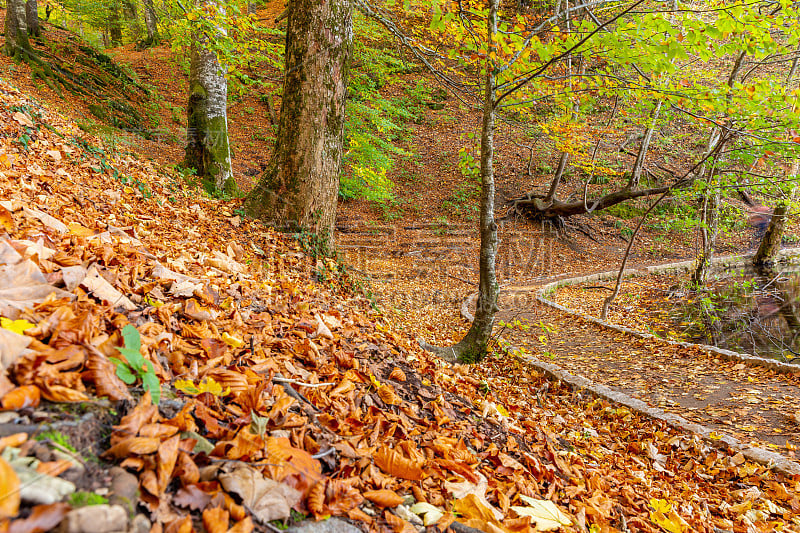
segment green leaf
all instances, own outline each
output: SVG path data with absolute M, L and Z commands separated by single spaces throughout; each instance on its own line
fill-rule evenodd
M 160 387 L 160 383 L 157 376 L 153 372 L 149 372 L 142 375 L 142 382 L 144 390 L 149 391 L 151 395 L 152 401 L 154 405 L 158 405 L 160 398 L 161 392 Z
M 132 349 L 130 350 L 140 351 L 141 347 L 141 342 L 140 335 L 137 329 L 133 325 L 128 324 L 123 328 L 122 333 L 125 348 Z
M 136 376 L 133 372 L 129 366 L 122 361 L 118 359 L 114 358 L 109 358 L 116 366 L 116 375 L 125 383 L 129 385 L 133 384 L 136 380 Z

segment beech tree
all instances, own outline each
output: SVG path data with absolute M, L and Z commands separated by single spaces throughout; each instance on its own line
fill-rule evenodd
M 150 45 L 159 44 L 161 39 L 158 30 L 158 17 L 155 10 L 153 0 L 143 0 L 145 25 L 147 33 L 147 39 L 144 44 L 149 46 Z
M 18 59 L 27 61 L 37 56 L 31 46 L 28 36 L 26 5 L 25 0 L 7 0 L 6 13 L 4 28 L 5 38 L 5 45 L 4 50 L 6 55 L 14 57 Z
M 288 23 L 286 35 L 285 72 L 278 132 L 270 164 L 247 199 L 246 208 L 251 215 L 292 231 L 307 231 L 316 235 L 322 245 L 333 245 L 335 220 L 343 146 L 348 61 L 352 43 L 352 5 L 350 0 L 293 0 L 288 7 Z
M 216 25 L 198 27 L 192 41 L 188 104 L 187 105 L 187 144 L 184 163 L 186 167 L 195 169 L 205 188 L 213 192 L 232 193 L 236 186 L 232 173 L 227 121 L 227 101 L 228 89 L 225 66 L 221 64 L 214 49 L 209 46 L 209 41 L 216 38 L 217 34 L 224 35 L 225 29 Z M 205 0 L 204 6 L 208 12 L 224 14 L 224 6 L 215 0 Z
M 38 4 L 37 0 L 28 0 L 25 2 L 26 12 L 26 16 L 27 32 L 29 36 L 35 37 L 39 37 L 41 33 L 38 15 Z

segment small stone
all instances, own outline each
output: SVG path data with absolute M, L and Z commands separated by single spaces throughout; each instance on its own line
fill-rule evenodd
M 127 530 L 128 518 L 127 512 L 124 507 L 117 505 L 96 505 L 83 507 L 70 511 L 59 526 L 58 533 L 109 533 Z
M 139 485 L 138 478 L 134 475 L 119 467 L 112 467 L 109 472 L 111 478 L 109 502 L 116 506 L 121 506 L 132 514 L 134 511 L 139 495 Z
M 361 533 L 360 529 L 341 519 L 337 518 L 329 518 L 329 519 L 317 522 L 310 520 L 304 521 L 296 525 L 289 528 L 285 533 Z
M 149 520 L 143 514 L 138 514 L 133 518 L 130 529 L 130 533 L 148 533 L 151 528 L 151 524 Z
M 4 424 L 13 423 L 18 419 L 20 415 L 15 411 L 9 411 L 5 412 L 0 412 L 0 424 Z
M 410 511 L 409 507 L 402 505 L 397 506 L 393 511 L 397 516 L 409 522 L 414 525 L 422 525 L 423 523 L 422 519 L 417 515 Z

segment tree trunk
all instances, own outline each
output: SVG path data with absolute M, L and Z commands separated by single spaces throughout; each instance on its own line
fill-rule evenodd
M 316 235 L 321 245 L 333 248 L 334 230 L 343 146 L 348 63 L 352 45 L 352 4 L 350 0 L 294 0 L 289 3 L 286 42 L 286 69 L 277 138 L 270 165 L 246 200 L 246 209 L 252 215 L 291 231 L 308 231 Z
M 153 0 L 143 0 L 144 6 L 144 16 L 147 35 L 147 45 L 152 45 L 160 43 L 160 37 L 157 26 L 158 18 L 154 6 Z
M 108 25 L 109 31 L 109 35 L 112 46 L 120 45 L 122 42 L 122 28 L 119 11 L 119 6 L 115 3 L 110 7 L 109 14 Z
M 137 7 L 136 3 L 132 0 L 122 0 L 122 11 L 126 21 L 129 30 L 134 42 L 138 40 L 142 32 L 138 16 Z
M 29 36 L 36 37 L 40 37 L 41 33 L 38 15 L 38 5 L 37 0 L 26 0 L 26 16 L 27 32 Z
M 423 347 L 450 361 L 458 361 L 468 363 L 480 362 L 485 356 L 488 344 L 491 338 L 495 318 L 498 308 L 497 304 L 499 288 L 497 280 L 495 267 L 498 244 L 497 225 L 494 218 L 494 203 L 495 191 L 493 166 L 495 115 L 495 66 L 493 58 L 496 46 L 494 37 L 497 31 L 497 13 L 499 0 L 490 0 L 489 5 L 488 30 L 488 48 L 490 52 L 487 60 L 481 143 L 481 175 L 480 236 L 481 240 L 479 262 L 480 278 L 476 312 L 470 328 L 464 338 L 457 344 L 449 348 L 441 348 L 423 344 Z
M 207 192 L 235 193 L 236 185 L 232 175 L 230 150 L 227 125 L 227 83 L 225 67 L 219 63 L 216 53 L 207 47 L 206 37 L 195 35 L 192 41 L 189 92 L 187 108 L 187 144 L 184 163 L 186 167 L 195 169 Z M 214 0 L 204 0 L 209 11 L 223 11 L 223 6 Z
M 775 208 L 769 224 L 756 253 L 753 257 L 753 264 L 757 267 L 773 263 L 780 249 L 783 235 L 786 224 L 787 216 L 790 206 L 790 202 L 783 202 Z
M 35 56 L 28 37 L 27 31 L 26 8 L 25 0 L 8 0 L 7 5 L 4 31 L 5 33 L 5 54 L 26 61 L 30 58 Z
M 695 268 L 692 274 L 691 285 L 694 287 L 699 288 L 705 285 L 713 257 L 715 244 L 718 231 L 718 210 L 720 199 L 720 194 L 718 190 L 709 190 L 703 195 L 703 199 L 701 203 L 701 225 L 700 232 L 702 249 L 696 260 Z
M 634 165 L 628 185 L 628 188 L 638 188 L 640 183 L 646 157 L 659 116 L 664 101 L 659 101 L 656 107 L 651 114 L 651 123 L 645 133 Z
M 715 127 L 710 135 L 706 153 L 709 154 L 716 151 L 717 155 L 714 156 L 710 165 L 701 167 L 699 175 L 704 175 L 707 189 L 701 203 L 701 242 L 702 248 L 696 260 L 695 268 L 692 273 L 690 282 L 693 287 L 698 288 L 704 286 L 713 258 L 714 250 L 718 229 L 718 209 L 720 201 L 720 190 L 713 185 L 715 174 L 716 166 L 724 160 L 721 154 L 722 150 L 729 139 L 727 132 L 729 125 Z M 728 87 L 732 88 L 744 62 L 746 51 L 741 51 L 735 61 L 727 82 Z M 727 98 L 729 104 L 732 97 L 732 91 Z

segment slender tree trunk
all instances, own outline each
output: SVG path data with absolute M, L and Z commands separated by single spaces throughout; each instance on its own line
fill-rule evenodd
M 147 35 L 147 45 L 160 44 L 160 37 L 157 26 L 158 20 L 154 5 L 153 0 L 143 0 L 144 8 L 144 16 Z
M 40 37 L 41 33 L 38 15 L 38 5 L 37 0 L 26 0 L 26 16 L 27 32 L 29 36 L 36 37 Z
M 646 157 L 659 116 L 664 101 L 659 101 L 656 107 L 651 114 L 651 122 L 643 138 L 631 175 L 627 188 L 638 188 L 640 183 Z
M 308 231 L 316 235 L 322 245 L 334 245 L 334 230 L 343 146 L 348 63 L 352 44 L 352 4 L 350 0 L 294 0 L 289 3 L 286 42 L 286 69 L 277 138 L 270 165 L 246 200 L 246 208 L 250 214 L 292 231 Z
M 480 278 L 476 312 L 470 328 L 464 338 L 457 344 L 449 348 L 434 347 L 423 343 L 423 347 L 432 351 L 446 360 L 470 363 L 481 361 L 484 357 L 491 337 L 495 318 L 498 308 L 497 303 L 499 288 L 496 277 L 495 263 L 498 244 L 497 225 L 494 218 L 494 203 L 495 191 L 493 166 L 495 115 L 495 65 L 491 58 L 495 49 L 495 35 L 497 31 L 497 13 L 499 0 L 490 0 L 489 5 L 488 30 L 488 47 L 490 54 L 487 60 L 481 143 L 481 176 L 480 237 L 481 241 L 479 262 Z
M 134 42 L 138 40 L 142 32 L 141 26 L 138 18 L 137 5 L 133 0 L 122 0 L 122 12 L 125 18 L 129 30 L 133 38 Z
M 569 152 L 563 151 L 560 155 L 558 167 L 557 168 L 549 190 L 544 200 L 544 204 L 549 206 L 556 200 L 558 187 L 566 170 L 569 157 Z M 573 121 L 577 120 L 579 109 L 577 102 L 572 108 L 571 116 Z M 585 72 L 585 62 L 580 58 L 580 68 L 579 75 L 582 76 Z M 570 73 L 571 73 L 572 56 L 568 58 Z M 568 15 L 567 24 L 569 24 L 569 15 Z M 568 1 L 567 3 L 567 10 L 568 8 Z
M 109 35 L 112 46 L 120 45 L 122 42 L 122 28 L 118 4 L 114 3 L 110 8 L 109 13 L 108 25 L 109 31 Z
M 27 32 L 26 5 L 25 0 L 7 0 L 7 6 L 4 30 L 5 36 L 5 46 L 4 50 L 6 55 L 15 57 L 22 60 L 26 60 L 35 56 L 29 40 Z
M 761 268 L 773 264 L 781 247 L 782 240 L 787 223 L 788 215 L 794 201 L 798 187 L 794 187 L 786 200 L 782 202 L 775 208 L 766 231 L 763 236 L 757 251 L 753 258 L 752 262 L 756 268 Z M 792 166 L 791 173 L 797 179 L 800 168 L 800 161 L 795 160 Z
M 709 166 L 701 167 L 699 174 L 704 176 L 707 190 L 701 201 L 701 221 L 700 232 L 702 249 L 697 257 L 695 267 L 692 273 L 690 282 L 693 287 L 698 288 L 705 284 L 712 261 L 717 234 L 718 218 L 718 208 L 720 201 L 720 193 L 718 188 L 713 186 L 716 168 L 724 159 L 721 152 L 730 137 L 725 133 L 726 126 L 718 126 L 713 129 L 709 139 L 706 153 L 717 152 Z M 732 88 L 744 63 L 747 52 L 743 51 L 737 56 L 727 82 L 728 88 Z M 727 99 L 730 103 L 733 93 L 729 93 Z
M 205 188 L 211 192 L 234 193 L 236 186 L 232 173 L 227 121 L 227 83 L 225 67 L 219 63 L 215 52 L 209 49 L 206 37 L 195 35 L 192 41 L 189 95 L 187 107 L 187 145 L 185 155 L 185 166 L 195 169 Z M 214 0 L 204 0 L 210 11 L 224 12 L 224 7 Z

